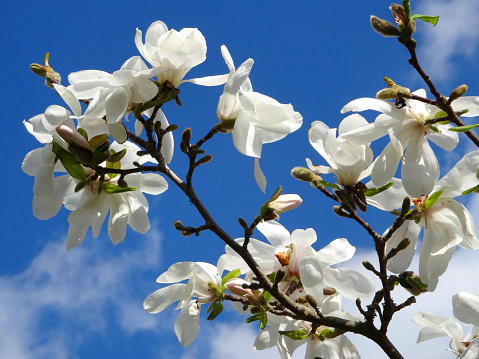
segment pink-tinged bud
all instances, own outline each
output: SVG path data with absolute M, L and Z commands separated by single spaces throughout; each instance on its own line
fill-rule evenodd
M 91 147 L 87 140 L 76 130 L 69 127 L 65 125 L 60 125 L 56 127 L 56 131 L 61 138 L 70 145 L 81 147 L 87 149 L 91 151 Z
M 299 206 L 302 202 L 302 200 L 300 196 L 295 194 L 286 194 L 284 195 L 280 195 L 277 199 L 273 201 L 269 204 L 269 208 L 270 208 L 274 209 L 277 214 L 291 210 Z
M 238 296 L 245 298 L 251 305 L 256 306 L 264 305 L 265 304 L 264 300 L 262 296 L 262 290 L 252 290 L 248 288 L 244 288 L 242 284 L 250 285 L 250 283 L 240 278 L 234 278 L 229 281 L 225 284 L 225 288 L 231 293 Z
M 243 284 L 245 284 L 249 285 L 250 283 L 240 278 L 234 278 L 225 283 L 225 288 L 231 293 L 235 295 L 242 296 L 246 295 L 247 294 L 253 294 L 252 290 L 248 288 L 243 288 Z

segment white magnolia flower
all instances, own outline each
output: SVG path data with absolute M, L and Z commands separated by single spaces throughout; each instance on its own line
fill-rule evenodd
M 179 31 L 173 30 L 168 30 L 167 26 L 161 21 L 156 21 L 148 27 L 145 37 L 145 43 L 142 42 L 142 31 L 137 28 L 135 38 L 135 43 L 140 53 L 158 72 L 158 81 L 162 84 L 168 80 L 173 86 L 177 87 L 183 82 L 183 78 L 189 70 L 205 61 L 207 48 L 205 39 L 198 29 L 189 28 L 185 28 Z M 222 78 L 222 84 L 227 79 Z
M 345 238 L 336 239 L 317 252 L 310 246 L 317 241 L 316 232 L 311 228 L 305 230 L 297 229 L 291 235 L 280 223 L 273 221 L 260 223 L 257 227 L 265 236 L 271 244 L 267 244 L 258 240 L 251 238 L 247 248 L 262 270 L 266 273 L 271 273 L 281 269 L 285 272 L 287 277 L 299 284 L 300 280 L 303 286 L 297 288 L 300 292 L 312 295 L 316 300 L 321 301 L 325 298 L 323 289 L 332 288 L 346 297 L 354 300 L 358 298 L 365 299 L 373 295 L 375 288 L 371 279 L 359 272 L 351 269 L 332 267 L 331 266 L 351 258 L 356 250 Z M 250 269 L 239 256 L 228 247 L 226 247 L 226 254 L 221 257 L 218 262 L 219 273 L 226 269 L 230 271 L 236 269 L 240 269 L 242 273 L 247 273 Z M 291 282 L 282 282 L 282 291 L 292 290 Z M 244 238 L 240 238 L 235 240 L 242 245 Z
M 365 125 L 342 134 L 343 138 L 355 144 L 367 144 L 385 135 L 389 135 L 391 141 L 375 161 L 371 176 L 374 185 L 383 185 L 393 177 L 401 160 L 403 161 L 401 176 L 405 188 L 414 198 L 429 194 L 439 178 L 439 165 L 436 157 L 429 144 L 428 139 L 443 149 L 450 151 L 454 149 L 458 142 L 458 136 L 456 132 L 448 131 L 453 125 L 425 124 L 427 120 L 433 119 L 440 109 L 434 106 L 415 100 L 406 100 L 407 106 L 399 109 L 393 103 L 372 98 L 363 98 L 352 101 L 345 106 L 340 112 L 372 110 L 381 112 L 374 123 Z M 479 97 L 462 97 L 452 103 L 454 109 L 458 111 L 470 109 L 464 116 L 477 116 L 479 112 Z M 423 88 L 412 93 L 422 97 L 426 97 L 426 92 Z
M 387 250 L 394 248 L 405 238 L 411 238 L 411 243 L 405 250 L 401 251 L 388 262 L 388 268 L 395 273 L 400 273 L 408 268 L 414 254 L 420 229 L 424 227 L 424 234 L 420 252 L 419 265 L 419 274 L 422 282 L 428 284 L 428 291 L 434 291 L 437 285 L 439 277 L 444 273 L 457 246 L 469 249 L 478 249 L 479 247 L 474 221 L 472 216 L 464 206 L 453 198 L 478 184 L 476 173 L 479 163 L 479 151 L 474 151 L 465 156 L 436 184 L 428 195 L 413 199 L 415 206 L 420 210 L 418 224 L 414 221 L 406 221 L 387 243 Z M 381 209 L 389 211 L 401 207 L 403 199 L 408 196 L 399 179 L 394 179 L 394 185 L 387 190 L 368 199 L 368 203 Z
M 355 128 L 367 124 L 367 121 L 360 115 L 354 114 L 345 118 L 341 123 L 339 127 L 339 135 L 336 139 L 336 128 L 330 129 L 327 125 L 320 121 L 313 122 L 308 133 L 309 141 L 314 148 L 328 163 L 331 167 L 323 166 L 314 166 L 309 158 L 306 159 L 309 168 L 313 171 L 319 174 L 332 173 L 336 175 L 338 183 L 344 186 L 354 186 L 360 181 L 371 174 L 371 164 L 373 160 L 373 153 L 368 144 L 355 144 L 346 140 L 342 137 L 343 133 L 350 131 Z
M 108 193 L 108 187 L 116 187 L 119 176 L 106 177 L 101 185 L 92 168 L 85 168 L 86 184 L 75 193 L 75 190 L 80 181 L 72 177 L 68 174 L 54 177 L 54 171 L 66 172 L 52 151 L 52 144 L 48 144 L 43 148 L 34 150 L 27 154 L 21 168 L 28 174 L 35 177 L 33 209 L 34 215 L 40 219 L 47 219 L 57 214 L 63 203 L 67 209 L 72 211 L 68 218 L 70 225 L 67 236 L 67 251 L 79 245 L 83 240 L 89 227 L 92 227 L 93 236 L 97 238 L 102 225 L 109 211 L 108 235 L 115 245 L 125 238 L 127 225 L 141 233 L 146 233 L 149 228 L 149 221 L 147 216 L 148 204 L 143 192 L 151 194 L 159 194 L 165 191 L 168 186 L 166 180 L 158 174 L 150 173 L 134 173 L 126 175 L 124 179 L 129 186 L 137 189 L 119 193 Z M 141 158 L 135 154 L 140 150 L 138 146 L 128 143 L 121 145 L 113 143 L 110 148 L 116 151 L 127 150 L 121 161 L 123 169 L 131 168 L 133 161 L 144 162 L 146 156 Z
M 268 318 L 269 326 L 258 335 L 253 346 L 257 350 L 262 350 L 277 346 L 282 359 L 290 359 L 297 348 L 305 344 L 307 345 L 305 359 L 321 358 L 326 359 L 359 359 L 360 357 L 357 349 L 351 341 L 345 336 L 339 333 L 333 335 L 334 329 L 329 327 L 321 326 L 317 328 L 315 334 L 307 335 L 311 330 L 311 324 L 301 321 L 295 321 L 282 317 Z M 319 307 L 323 315 L 338 317 L 351 320 L 360 320 L 359 317 L 342 312 L 341 305 L 341 296 L 336 294 L 328 297 L 322 302 L 318 302 Z M 299 340 L 293 340 L 286 335 L 279 332 L 289 332 L 296 331 L 296 333 L 303 333 L 304 338 Z
M 149 79 L 158 73 L 160 69 L 148 69 L 146 65 L 138 55 L 127 60 L 120 69 L 112 74 L 103 71 L 95 70 L 87 70 L 71 73 L 68 78 L 71 85 L 67 88 L 79 99 L 91 99 L 89 106 L 84 115 L 85 118 L 95 118 L 100 119 L 106 116 L 106 119 L 110 133 L 117 142 L 122 143 L 127 139 L 126 129 L 123 124 L 122 120 L 133 105 L 139 103 L 147 102 L 157 95 L 158 91 L 158 87 Z
M 160 275 L 157 280 L 158 283 L 175 283 L 158 290 L 149 295 L 145 300 L 143 304 L 145 311 L 149 313 L 159 313 L 165 309 L 174 302 L 178 301 L 177 309 L 181 309 L 175 324 L 175 332 L 180 342 L 183 347 L 189 346 L 195 339 L 199 330 L 199 321 L 200 309 L 202 304 L 211 302 L 217 297 L 209 289 L 208 282 L 212 282 L 219 287 L 222 279 L 218 276 L 216 267 L 210 264 L 201 262 L 180 262 L 169 267 L 168 271 Z M 188 283 L 178 283 L 184 280 L 188 280 Z
M 462 326 L 453 319 L 440 316 L 432 313 L 421 311 L 411 318 L 414 323 L 423 327 L 418 335 L 417 343 L 430 339 L 446 336 L 452 338 L 450 346 L 450 350 L 458 356 L 462 355 L 461 358 L 466 357 L 466 350 L 474 339 L 479 335 L 479 296 L 469 291 L 461 291 L 454 296 L 452 300 L 453 309 L 453 313 L 456 318 L 462 322 L 468 324 L 473 324 L 468 333 L 464 336 Z M 477 358 L 479 351 L 476 344 L 475 348 L 469 347 L 475 352 L 473 353 L 468 350 L 467 358 Z

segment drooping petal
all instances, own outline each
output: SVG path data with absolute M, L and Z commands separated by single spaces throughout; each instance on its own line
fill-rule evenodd
M 452 299 L 453 313 L 456 318 L 462 322 L 468 324 L 473 324 L 477 326 L 479 325 L 479 296 L 469 291 L 462 291 L 454 295 Z
M 254 175 L 256 182 L 261 190 L 262 190 L 264 193 L 266 188 L 267 182 L 264 173 L 263 173 L 259 164 L 259 159 L 260 158 L 256 157 L 254 159 Z
M 413 221 L 406 221 L 399 229 L 395 231 L 391 238 L 386 242 L 386 252 L 389 253 L 391 249 L 396 248 L 405 238 L 409 238 L 411 241 L 407 248 L 400 251 L 388 261 L 387 268 L 394 273 L 400 273 L 408 269 L 411 263 L 415 253 L 417 241 L 421 227 Z
M 187 284 L 181 283 L 176 283 L 178 284 L 173 284 L 158 290 L 149 295 L 144 301 L 143 306 L 146 312 L 154 314 L 162 311 L 170 305 L 175 302 L 179 299 L 186 285 Z
M 199 322 L 200 308 L 196 301 L 192 299 L 189 304 L 182 308 L 179 314 L 175 323 L 175 332 L 181 345 L 184 347 L 188 346 L 193 342 L 197 335 L 199 331 Z
M 265 222 L 260 222 L 256 228 L 266 237 L 273 247 L 281 247 L 286 246 L 291 243 L 289 231 L 283 226 L 279 223 L 275 221 L 269 221 Z
M 121 121 L 126 112 L 128 105 L 129 99 L 129 95 L 125 88 L 121 87 L 115 89 L 115 91 L 109 95 L 106 99 L 106 104 L 105 102 L 106 110 L 107 124 L 114 124 Z

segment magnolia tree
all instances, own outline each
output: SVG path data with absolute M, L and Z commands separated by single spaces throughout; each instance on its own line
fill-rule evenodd
M 466 126 L 461 118 L 479 116 L 479 97 L 464 96 L 468 87 L 462 84 L 449 94 L 441 94 L 422 68 L 416 55 L 415 20 L 437 23 L 438 17 L 412 14 L 408 0 L 391 5 L 394 23 L 371 16 L 371 25 L 381 36 L 394 37 L 408 51 L 410 64 L 422 79 L 431 96 L 423 89 L 412 91 L 385 77 L 387 87 L 378 91 L 375 98 L 362 98 L 346 103 L 341 112 L 347 115 L 336 129 L 321 121 L 310 123 L 309 142 L 323 159 L 306 159 L 307 166 L 291 169 L 292 177 L 305 182 L 330 200 L 335 214 L 356 225 L 373 244 L 377 255 L 376 262 L 362 262 L 370 276 L 339 264 L 353 257 L 356 249 L 344 238 L 337 238 L 319 250 L 315 244 L 318 234 L 311 228 L 289 231 L 278 222 L 280 213 L 297 208 L 303 200 L 296 194 L 283 194 L 279 187 L 252 220 L 238 219 L 243 236 L 235 239 L 214 220 L 195 191 L 194 179 L 198 166 L 207 171 L 213 156 L 205 153 L 209 142 L 223 134 L 231 134 L 234 147 L 243 155 L 254 158 L 254 176 L 260 189 L 265 191 L 266 180 L 259 163 L 263 145 L 281 140 L 300 128 L 304 118 L 289 104 L 283 104 L 268 96 L 254 91 L 249 76 L 254 61 L 250 58 L 237 67 L 225 46 L 221 50 L 228 73 L 186 80 L 189 70 L 206 59 L 206 41 L 198 29 L 169 30 L 163 22 L 155 21 L 144 34 L 136 29 L 135 43 L 140 55 L 126 60 L 119 70 L 112 73 L 96 70 L 75 71 L 68 76 L 69 86 L 62 86 L 60 76 L 50 65 L 48 53 L 43 64 L 32 64 L 31 69 L 66 102 L 64 106 L 53 105 L 24 123 L 26 128 L 42 145 L 25 156 L 21 169 L 34 178 L 33 214 L 43 221 L 55 216 L 63 206 L 70 211 L 66 250 L 72 250 L 82 242 L 89 228 L 96 238 L 108 215 L 107 233 L 114 244 L 124 241 L 128 227 L 144 234 L 149 228 L 147 195 L 159 195 L 171 186 L 184 193 L 204 220 L 200 226 L 195 227 L 176 221 L 174 226 L 183 237 L 210 231 L 227 246 L 215 265 L 203 262 L 182 262 L 173 264 L 158 277 L 159 289 L 145 297 L 144 310 L 153 314 L 162 312 L 174 303 L 179 311 L 174 330 L 182 346 L 191 345 L 198 333 L 201 310 L 211 321 L 220 315 L 227 301 L 241 315 L 247 315 L 246 323 L 259 323 L 260 333 L 253 344 L 256 351 L 277 346 L 281 358 L 289 358 L 299 346 L 306 344 L 306 358 L 359 358 L 360 354 L 347 334 L 355 333 L 372 340 L 391 358 L 403 358 L 388 337 L 388 328 L 396 313 L 419 300 L 428 300 L 446 270 L 457 246 L 473 250 L 479 248 L 475 225 L 471 214 L 455 197 L 479 191 L 479 150 L 469 152 L 440 179 L 439 163 L 429 141 L 446 151 L 454 151 L 461 137 L 479 147 L 479 140 L 470 130 L 477 125 Z M 450 350 L 462 358 L 476 358 L 479 353 L 479 342 L 473 340 L 479 331 L 479 295 L 465 291 L 455 294 L 452 302 L 455 318 L 464 323 L 473 324 L 471 331 L 464 336 L 461 325 L 452 319 L 420 311 L 411 319 L 421 327 L 418 342 L 440 336 L 451 336 Z M 216 112 L 218 120 L 203 138 L 194 138 L 191 129 L 169 123 L 165 114 L 170 106 L 180 106 L 179 88 L 184 81 L 203 86 L 223 86 Z M 379 233 L 366 222 L 369 212 L 387 211 L 395 215 L 385 233 Z M 184 179 L 172 169 L 175 136 L 188 163 Z M 385 136 L 390 140 L 377 157 L 372 154 L 371 143 Z M 342 299 L 356 301 L 356 313 L 343 312 Z M 417 245 L 421 247 L 417 273 L 410 268 Z M 405 301 L 397 304 L 393 294 L 405 290 L 412 295 Z M 377 117 L 368 121 L 358 113 L 367 110 L 377 111 Z M 253 239 L 256 230 L 264 235 L 269 242 Z M 377 277 L 380 287 L 376 288 L 371 277 Z

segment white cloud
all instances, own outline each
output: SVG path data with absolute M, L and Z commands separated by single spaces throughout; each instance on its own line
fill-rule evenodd
M 142 293 L 137 293 L 139 287 L 131 283 L 133 277 L 158 265 L 160 249 L 160 234 L 153 228 L 136 249 L 126 250 L 120 246 L 113 248 L 109 242 L 108 251 L 104 251 L 105 243 L 90 241 L 88 245 L 81 246 L 68 253 L 65 249 L 65 239 L 47 243 L 43 251 L 35 257 L 28 268 L 18 274 L 0 277 L 0 358 L 74 358 L 76 350 L 81 343 L 83 337 L 95 332 L 102 333 L 109 325 L 113 325 L 130 334 L 143 329 L 154 330 L 158 325 L 157 319 L 143 311 L 142 304 Z M 114 323 L 107 323 L 113 319 Z
M 476 25 L 479 12 L 479 1 L 451 0 L 425 0 L 420 2 L 418 8 L 413 8 L 413 12 L 417 12 L 427 15 L 441 15 L 438 24 L 435 28 L 428 24 L 420 27 L 421 36 L 419 37 L 418 54 L 420 58 L 420 62 L 428 75 L 432 77 L 434 81 L 450 79 L 459 68 L 457 61 L 461 59 L 474 60 L 477 55 L 479 36 L 479 27 Z M 421 20 L 416 20 L 416 22 L 421 22 Z

